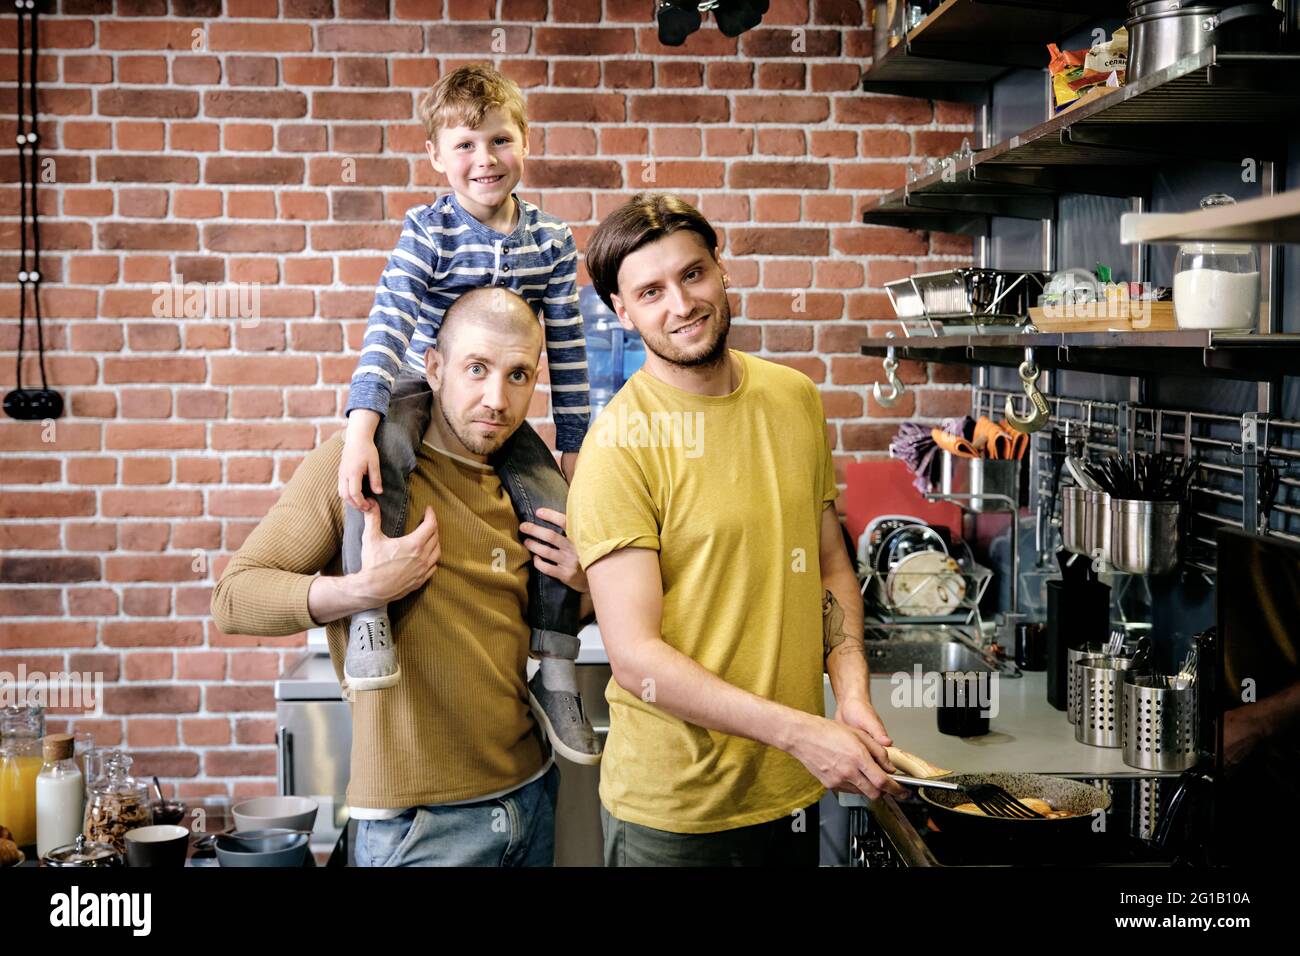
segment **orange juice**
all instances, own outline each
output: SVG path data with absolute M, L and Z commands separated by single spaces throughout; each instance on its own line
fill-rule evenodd
M 14 842 L 20 847 L 36 843 L 36 779 L 44 762 L 41 757 L 6 751 L 0 754 L 0 824 L 12 831 Z

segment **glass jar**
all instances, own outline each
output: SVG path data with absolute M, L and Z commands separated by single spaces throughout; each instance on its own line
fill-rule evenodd
M 43 765 L 42 746 L 40 739 L 32 739 L 16 736 L 7 736 L 0 743 L 0 823 L 13 833 L 12 841 L 20 847 L 34 845 L 37 839 L 36 822 L 36 781 Z
M 0 709 L 0 741 L 13 736 L 29 740 L 39 740 L 45 736 L 45 721 L 44 708 L 39 705 L 11 705 Z
M 54 849 L 42 857 L 42 862 L 49 867 L 119 868 L 124 865 L 122 855 L 111 846 L 87 841 L 84 834 L 78 834 L 74 843 Z
M 124 835 L 128 830 L 153 824 L 147 784 L 130 776 L 131 758 L 117 750 L 103 754 L 103 775 L 97 779 L 91 789 L 85 815 L 84 834 L 88 841 L 111 845 L 119 853 L 125 853 Z
M 1178 327 L 1186 329 L 1252 329 L 1256 327 L 1260 294 L 1260 277 L 1258 257 L 1255 248 L 1248 244 L 1213 242 L 1192 242 L 1179 246 L 1173 283 L 1175 316 Z M 1215 193 L 1201 200 L 1201 208 L 1206 209 L 1236 204 L 1227 194 Z

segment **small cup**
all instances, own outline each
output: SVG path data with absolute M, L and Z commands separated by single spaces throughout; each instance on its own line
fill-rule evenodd
M 942 696 L 937 711 L 937 729 L 943 734 L 964 737 L 982 736 L 990 731 L 990 720 L 981 701 L 980 687 L 981 675 L 974 672 L 943 672 Z
M 1047 657 L 1046 628 L 1042 623 L 1021 622 L 1016 625 L 1016 640 L 1015 655 L 1017 666 L 1023 671 L 1044 671 L 1047 666 Z
M 127 865 L 131 867 L 183 867 L 185 863 L 190 832 L 186 827 L 175 825 L 152 825 L 127 831 L 125 837 Z

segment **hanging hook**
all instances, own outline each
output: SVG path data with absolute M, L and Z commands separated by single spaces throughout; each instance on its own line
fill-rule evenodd
M 899 401 L 906 390 L 905 386 L 897 374 L 898 362 L 895 356 L 895 349 L 891 345 L 887 350 L 887 356 L 883 362 L 883 366 L 890 388 L 890 392 L 885 392 L 879 382 L 873 383 L 873 396 L 878 403 L 885 407 L 892 407 Z
M 1050 410 L 1046 400 L 1036 385 L 1039 374 L 1039 370 L 1033 361 L 1033 350 L 1026 348 L 1025 357 L 1018 370 L 1023 388 L 1031 403 L 1031 409 L 1027 417 L 1021 417 L 1016 410 L 1014 400 L 1010 395 L 1006 398 L 1005 413 L 1008 424 L 1017 431 L 1028 434 L 1042 429 L 1050 419 Z

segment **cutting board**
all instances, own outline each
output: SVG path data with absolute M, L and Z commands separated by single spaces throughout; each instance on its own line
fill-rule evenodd
M 921 519 L 932 525 L 949 527 L 954 539 L 961 539 L 961 508 L 949 503 L 932 503 L 925 500 L 912 484 L 914 477 L 902 460 L 890 459 L 847 464 L 846 469 L 845 513 L 848 528 L 855 544 L 871 519 L 881 515 L 910 515 Z

